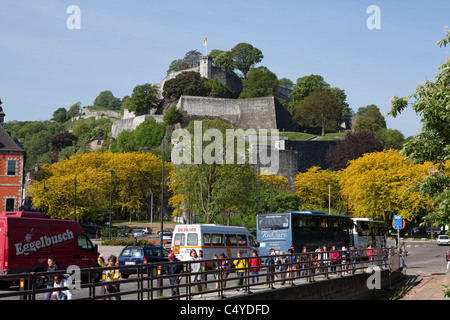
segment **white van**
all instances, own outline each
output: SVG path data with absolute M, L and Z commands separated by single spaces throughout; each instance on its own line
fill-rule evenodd
M 229 258 L 237 256 L 237 252 L 242 250 L 244 256 L 251 256 L 253 251 L 257 249 L 257 245 L 249 231 L 244 227 L 223 226 L 211 224 L 191 224 L 189 225 L 176 225 L 173 234 L 171 248 L 177 258 L 184 261 L 190 259 L 190 249 L 196 249 L 198 255 L 203 252 L 203 259 L 208 260 L 212 259 L 213 252 L 219 255 L 223 253 Z

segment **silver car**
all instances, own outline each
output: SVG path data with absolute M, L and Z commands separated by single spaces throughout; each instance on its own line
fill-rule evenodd
M 436 244 L 439 245 L 448 245 L 449 243 L 449 236 L 447 235 L 439 235 L 437 239 L 436 240 Z

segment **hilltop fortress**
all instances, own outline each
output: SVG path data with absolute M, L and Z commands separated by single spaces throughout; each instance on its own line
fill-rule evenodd
M 291 90 L 280 86 L 277 90 L 276 97 L 269 97 L 245 99 L 231 99 L 191 96 L 181 96 L 177 102 L 176 107 L 186 123 L 193 120 L 212 119 L 221 119 L 238 129 L 253 129 L 257 131 L 261 129 L 276 130 L 280 133 L 280 141 L 276 142 L 274 146 L 263 146 L 267 148 L 276 148 L 279 153 L 279 164 L 278 173 L 289 179 L 291 187 L 297 173 L 306 171 L 313 166 L 319 166 L 325 169 L 329 167 L 325 160 L 325 155 L 330 146 L 335 145 L 337 141 L 288 141 L 287 137 L 282 136 L 283 131 L 298 132 L 300 127 L 292 118 L 291 112 L 278 102 L 278 97 L 289 102 Z M 159 98 L 163 98 L 162 94 L 165 82 L 184 72 L 192 71 L 200 73 L 201 77 L 209 79 L 216 79 L 238 94 L 242 91 L 242 80 L 232 71 L 212 65 L 211 57 L 205 56 L 200 58 L 200 63 L 198 67 L 170 73 L 157 85 Z M 113 123 L 111 133 L 113 138 L 117 137 L 122 130 L 133 130 L 148 118 L 152 118 L 159 122 L 163 122 L 163 114 L 149 114 L 137 116 L 125 110 L 124 114 L 121 119 Z M 259 147 L 251 144 L 251 148 Z
M 176 106 L 182 116 L 192 120 L 218 118 L 227 122 L 237 128 L 246 129 L 253 129 L 257 130 L 261 129 L 285 131 L 298 131 L 298 126 L 292 119 L 292 114 L 284 107 L 279 103 L 275 97 L 270 97 L 246 99 L 230 99 L 190 96 L 181 96 Z M 209 79 L 216 79 L 238 94 L 242 91 L 242 81 L 234 72 L 220 67 L 213 66 L 211 58 L 206 56 L 200 58 L 200 64 L 198 67 L 170 73 L 157 85 L 159 98 L 162 99 L 162 94 L 165 82 L 184 72 L 192 71 L 200 73 L 200 76 Z M 112 137 L 116 138 L 119 133 L 124 130 L 133 130 L 146 119 L 150 117 L 154 118 L 158 122 L 162 122 L 163 114 L 149 114 L 140 116 L 136 116 L 130 112 L 125 112 L 121 120 L 114 123 L 112 127 Z M 277 91 L 277 97 L 284 99 L 288 101 L 291 90 L 280 86 Z

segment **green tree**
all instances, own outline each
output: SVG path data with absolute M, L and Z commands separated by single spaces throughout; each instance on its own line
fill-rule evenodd
M 448 108 L 450 99 L 450 92 L 449 88 L 450 78 L 450 59 L 447 58 L 446 62 L 438 68 L 440 71 L 433 81 L 428 81 L 422 85 L 418 85 L 414 94 L 400 98 L 395 96 L 392 100 L 392 106 L 389 114 L 395 117 L 399 115 L 408 105 L 411 99 L 412 109 L 421 117 L 422 127 L 420 133 L 411 140 L 405 143 L 402 152 L 407 158 L 415 163 L 422 163 L 430 161 L 437 165 L 437 169 L 430 172 L 424 179 L 420 181 L 419 187 L 422 195 L 429 195 L 433 197 L 435 206 L 438 208 L 425 217 L 425 221 L 432 222 L 435 226 L 450 225 L 450 172 L 448 163 L 450 159 L 450 113 Z M 450 33 L 446 30 L 447 33 L 445 38 L 437 42 L 437 45 L 446 47 L 450 40 Z
M 210 52 L 209 57 L 211 57 L 214 65 L 223 68 L 233 71 L 235 68 L 233 59 L 230 51 L 227 51 L 214 49 Z
M 67 111 L 65 108 L 61 107 L 62 108 L 58 108 L 53 114 L 53 120 L 59 123 L 63 123 L 67 121 L 68 120 Z
M 176 72 L 181 70 L 181 66 L 183 61 L 182 59 L 177 59 L 175 60 L 174 60 L 170 63 L 169 68 L 167 71 L 167 75 L 168 75 L 173 72 Z
M 240 70 L 243 74 L 245 79 L 247 78 L 247 74 L 252 66 L 262 61 L 264 57 L 261 51 L 250 44 L 246 43 L 240 43 L 233 47 L 230 52 L 232 60 L 233 58 L 233 63 L 236 69 Z
M 78 115 L 79 115 L 81 108 L 81 104 L 82 103 L 78 102 L 71 106 L 67 112 L 67 117 L 71 119 Z
M 294 118 L 301 126 L 322 128 L 321 129 L 323 137 L 325 134 L 325 130 L 335 130 L 338 124 L 338 120 L 341 118 L 342 106 L 339 101 L 333 93 L 329 91 L 316 91 L 309 94 L 302 102 L 298 104 L 294 112 Z
M 172 98 L 179 99 L 181 95 L 200 96 L 209 96 L 210 90 L 205 84 L 206 79 L 202 79 L 198 72 L 191 71 L 187 71 L 180 74 L 176 76 L 176 77 L 165 82 L 163 90 L 163 94 L 164 98 L 168 99 Z
M 150 109 L 154 109 L 158 107 L 160 101 L 157 97 L 157 90 L 156 86 L 149 84 L 142 85 L 138 85 L 133 89 L 133 93 L 131 97 L 130 111 L 136 112 L 136 115 L 142 115 L 148 113 Z
M 251 69 L 248 74 L 248 78 L 243 81 L 243 90 L 239 96 L 240 99 L 260 97 L 275 96 L 279 83 L 276 75 L 267 68 L 263 66 L 259 66 L 261 67 Z
M 356 131 L 369 131 L 376 132 L 381 129 L 386 129 L 386 121 L 384 117 L 377 106 L 372 104 L 365 107 L 360 107 L 356 113 L 357 119 L 354 127 Z
M 121 100 L 118 98 L 114 97 L 114 96 L 111 91 L 107 90 L 106 91 L 102 91 L 96 98 L 94 101 L 94 106 L 105 108 L 105 109 L 117 111 L 120 110 L 121 104 Z

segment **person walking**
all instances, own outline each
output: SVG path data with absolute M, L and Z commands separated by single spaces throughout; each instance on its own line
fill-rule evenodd
M 403 268 L 407 269 L 406 260 L 407 253 L 406 248 L 406 243 L 404 242 L 402 242 L 400 248 L 399 253 L 401 257 L 402 261 L 402 268 Z
M 246 268 L 248 268 L 248 264 L 246 260 L 242 258 L 242 254 L 243 254 L 242 250 L 241 250 L 237 252 L 237 259 L 233 261 L 234 266 L 235 266 L 238 277 L 238 281 L 237 285 L 238 285 L 237 291 L 246 290 L 242 288 L 240 288 L 244 283 L 244 279 Z
M 52 272 L 57 271 L 62 269 L 57 261 L 56 256 L 52 255 L 48 257 L 47 262 L 48 265 L 47 272 Z M 47 277 L 47 288 L 53 288 L 54 286 L 54 279 L 55 277 L 56 276 L 52 275 Z M 51 300 L 52 294 L 52 292 L 46 292 L 45 295 L 45 300 Z
M 197 263 L 192 263 L 190 264 L 191 274 L 191 284 L 193 284 L 192 288 L 195 288 L 195 283 L 201 281 L 201 276 L 200 272 L 202 271 L 202 267 L 200 262 L 195 262 Z M 195 249 L 191 249 L 190 253 L 190 257 L 189 261 L 192 261 L 190 262 L 201 260 L 200 257 L 199 258 Z M 197 284 L 197 289 L 199 293 L 203 290 L 201 284 Z M 201 298 L 202 296 L 200 293 L 199 297 Z
M 226 288 L 227 279 L 230 272 L 231 265 L 229 261 L 227 260 L 227 256 L 223 253 L 221 253 L 219 257 L 221 260 L 219 263 L 219 269 L 223 270 L 222 271 L 222 288 Z
M 258 251 L 254 250 L 253 250 L 251 259 L 249 259 L 249 264 L 251 268 L 250 271 L 251 271 L 252 279 L 252 284 L 255 284 L 255 278 L 257 284 L 259 281 L 259 273 L 261 265 L 261 260 L 258 255 Z
M 51 295 L 57 300 L 72 300 L 73 294 L 72 290 L 68 289 L 67 290 L 55 291 Z M 58 275 L 54 277 L 54 288 L 58 288 L 69 287 L 69 284 L 67 279 L 62 275 Z
M 165 274 L 167 275 L 171 275 L 173 277 L 169 278 L 169 282 L 172 287 L 171 288 L 172 296 L 179 296 L 180 294 L 179 287 L 180 281 L 181 283 L 182 278 L 181 274 L 183 274 L 183 264 L 177 259 L 173 253 L 169 253 L 168 257 L 171 264 L 168 265 L 165 270 Z M 176 298 L 174 299 L 178 299 L 180 298 Z
M 103 271 L 105 278 L 104 280 L 107 282 L 110 282 L 119 280 L 120 276 L 120 271 L 117 269 L 109 269 Z M 104 258 L 104 254 L 100 254 L 98 258 L 98 264 L 102 267 L 113 267 L 115 266 L 117 261 L 117 257 L 111 254 L 108 258 L 108 264 L 105 263 Z M 108 294 L 116 293 L 120 292 L 120 284 L 118 283 L 107 284 L 103 287 L 103 293 L 110 293 Z M 116 299 L 117 300 L 121 300 L 121 296 L 117 294 Z
M 449 271 L 450 263 L 450 250 L 447 250 L 446 255 L 447 266 L 446 267 L 446 273 L 450 272 Z

